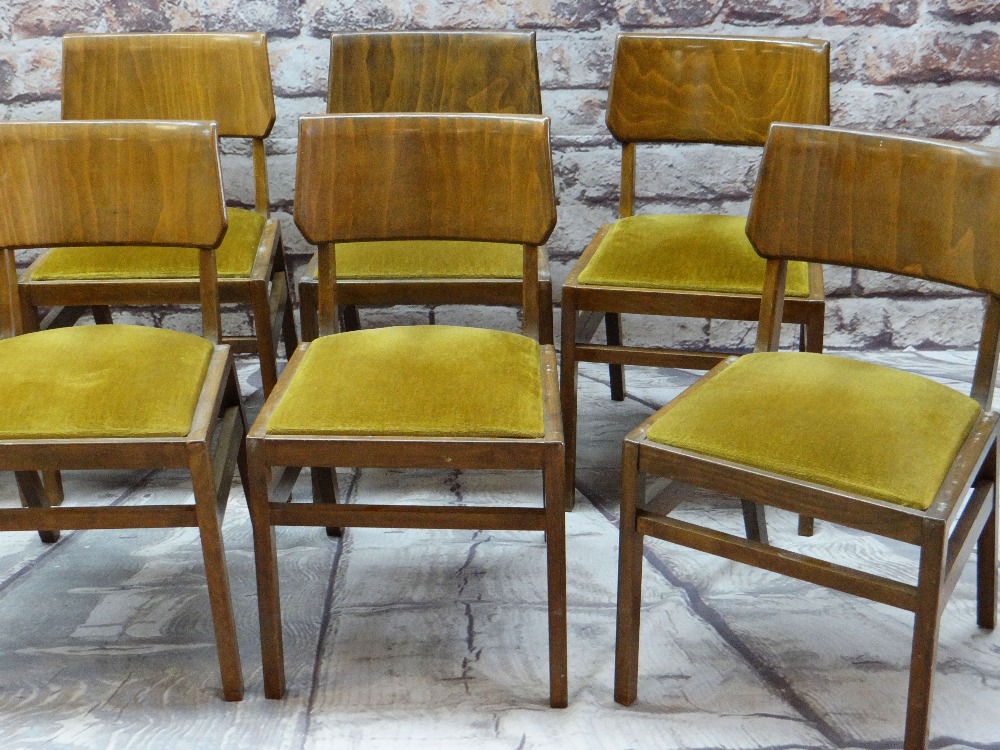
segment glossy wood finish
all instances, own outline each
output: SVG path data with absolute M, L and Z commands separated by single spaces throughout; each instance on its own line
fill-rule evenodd
M 328 87 L 327 113 L 334 114 L 390 112 L 532 114 L 541 114 L 541 101 L 534 33 L 514 32 L 388 32 L 336 33 L 332 35 Z
M 332 35 L 327 110 L 329 114 L 400 112 L 499 114 L 541 114 L 541 97 L 534 32 L 433 32 L 390 32 L 336 33 Z M 345 326 L 350 331 L 360 326 L 357 305 L 419 304 L 424 305 L 461 304 L 518 305 L 522 296 L 520 279 L 399 279 L 343 279 L 339 286 Z M 310 340 L 318 334 L 315 258 L 300 281 L 299 290 L 303 340 Z M 541 343 L 553 343 L 552 285 L 547 256 L 542 248 L 538 270 Z
M 543 392 L 544 436 L 535 439 L 270 435 L 266 430 L 272 413 L 295 376 L 310 344 L 300 345 L 248 435 L 250 474 L 248 491 L 254 535 L 266 696 L 282 697 L 285 687 L 275 533 L 275 525 L 314 525 L 336 535 L 344 526 L 544 530 L 546 538 L 551 706 L 565 706 L 568 699 L 567 672 L 564 489 L 564 457 L 555 350 L 542 345 L 539 368 Z M 522 303 L 527 330 L 537 329 L 537 289 L 531 282 L 538 266 L 537 244 L 545 241 L 554 224 L 555 207 L 546 117 L 378 115 L 309 117 L 301 119 L 296 191 L 296 221 L 304 236 L 318 244 L 319 333 L 336 335 L 339 282 L 336 273 L 336 241 L 444 238 L 515 242 L 525 246 Z M 338 504 L 333 466 L 416 468 L 540 469 L 543 476 L 543 507 L 492 507 Z M 313 467 L 313 504 L 289 503 L 292 486 L 302 467 Z
M 829 43 L 815 40 L 644 34 L 620 34 L 617 40 L 607 114 L 608 128 L 622 144 L 620 218 L 635 214 L 636 143 L 681 142 L 763 145 L 771 122 L 780 121 L 825 125 L 829 123 Z M 727 353 L 682 351 L 659 347 L 625 347 L 620 316 L 625 313 L 756 321 L 760 303 L 759 295 L 580 285 L 578 276 L 594 256 L 610 225 L 598 232 L 568 276 L 562 291 L 562 406 L 566 427 L 568 504 L 573 504 L 576 439 L 576 365 L 580 361 L 609 363 L 612 399 L 624 399 L 623 364 L 706 369 L 725 359 Z M 809 270 L 809 295 L 785 300 L 784 322 L 799 325 L 800 349 L 821 352 L 825 311 L 822 268 L 814 263 Z M 596 331 L 593 313 L 604 314 L 608 345 L 590 343 Z
M 463 115 L 438 116 L 408 114 L 396 115 L 305 116 L 300 121 L 294 216 L 296 224 L 310 243 L 353 242 L 381 239 L 455 239 L 539 245 L 546 241 L 556 222 L 547 117 L 530 117 Z M 414 159 L 413 154 L 434 150 L 436 159 Z M 489 158 L 471 158 L 471 154 L 484 154 Z
M 622 550 L 640 549 L 645 534 L 914 612 L 915 618 L 904 748 L 914 750 L 927 747 L 937 631 L 941 613 L 973 549 L 978 549 L 978 622 L 981 627 L 995 628 L 997 596 L 996 447 L 999 415 L 984 411 L 961 447 L 928 510 L 922 511 L 648 441 L 645 431 L 676 403 L 677 399 L 649 419 L 626 438 L 621 537 Z M 775 125 L 767 146 L 748 233 L 758 251 L 769 257 L 756 350 L 768 352 L 777 348 L 787 261 L 784 255 L 840 264 L 863 258 L 865 266 L 915 276 L 967 281 L 968 277 L 955 269 L 990 269 L 996 245 L 996 215 L 978 207 L 1000 177 L 1000 153 L 983 150 L 973 164 L 963 161 L 966 150 L 953 144 L 818 128 Z M 642 497 L 632 490 L 641 474 L 655 474 L 918 546 L 920 559 L 916 585 L 859 571 L 846 564 L 830 562 L 687 523 L 642 506 Z M 619 703 L 630 704 L 637 696 L 639 579 L 642 570 L 622 553 L 615 698 Z M 991 292 L 972 392 L 985 408 L 996 383 L 997 341 L 1000 336 L 1000 302 L 980 274 L 975 281 Z M 923 269 L 912 264 L 909 242 L 914 230 L 908 221 L 920 221 L 922 238 L 949 236 L 958 242 L 938 246 L 939 255 Z M 871 148 L 886 156 L 897 168 L 872 168 Z M 720 365 L 677 398 L 681 399 L 730 365 L 732 359 Z M 919 217 L 898 208 L 918 204 L 923 207 Z M 926 189 L 925 175 L 936 175 L 933 192 Z M 873 214 L 885 220 L 874 225 L 867 219 Z M 833 238 L 848 242 L 847 249 Z
M 19 315 L 22 309 L 14 266 L 14 249 L 52 244 L 104 244 L 117 242 L 200 247 L 204 310 L 205 334 L 217 342 L 219 313 L 213 249 L 226 227 L 215 124 L 209 123 L 56 122 L 0 124 L 0 175 L 4 175 L 2 210 L 12 218 L 2 220 L 0 261 L 0 336 L 21 334 Z M 0 509 L 0 530 L 38 529 L 43 542 L 56 542 L 59 529 L 197 527 L 200 532 L 225 699 L 240 700 L 244 691 L 220 524 L 237 464 L 244 470 L 242 449 L 245 421 L 231 353 L 228 346 L 215 347 L 187 436 L 176 438 L 0 439 L 0 470 L 15 471 L 24 507 Z M 62 493 L 58 470 L 119 468 L 185 467 L 192 477 L 195 505 L 123 507 L 55 507 Z M 39 386 L 59 389 L 59 382 Z
M 164 120 L 189 119 L 217 121 L 221 137 L 251 138 L 256 212 L 270 216 L 264 141 L 273 126 L 275 113 L 265 34 L 170 33 L 156 34 L 66 35 L 63 45 L 63 118 L 81 120 L 152 119 Z M 277 378 L 277 345 L 283 335 L 287 354 L 294 350 L 297 338 L 290 302 L 290 283 L 278 221 L 269 219 L 260 239 L 249 277 L 219 279 L 220 301 L 249 305 L 255 328 L 253 337 L 224 337 L 238 351 L 258 354 L 265 392 L 269 392 Z M 56 314 L 40 324 L 70 325 L 90 306 L 98 323 L 111 321 L 110 305 L 187 304 L 201 302 L 201 287 L 196 279 L 36 280 L 30 278 L 41 257 L 21 276 L 22 292 L 27 308 L 56 307 Z
M 1000 156 L 996 149 L 915 138 L 886 138 L 879 134 L 861 136 L 832 129 L 776 127 L 771 136 L 771 153 L 780 153 L 780 159 L 764 159 L 758 183 L 759 196 L 748 219 L 748 235 L 762 256 L 814 260 L 912 275 L 995 295 L 1000 294 L 1000 257 L 992 250 L 1000 245 Z M 814 213 L 781 211 L 780 207 L 805 200 L 814 202 L 820 208 Z M 857 182 L 858 173 L 868 176 L 864 183 Z M 898 181 L 905 173 L 907 182 Z
M 62 118 L 69 120 L 119 119 L 216 120 L 221 137 L 267 137 L 274 123 L 275 113 L 266 40 L 264 33 L 174 33 L 168 34 L 109 34 L 95 35 L 67 34 L 63 39 Z
M 607 120 L 609 130 L 621 143 L 650 142 L 701 142 L 763 146 L 772 122 L 820 123 L 829 120 L 829 43 L 818 40 L 712 36 L 621 34 L 617 40 L 610 87 Z

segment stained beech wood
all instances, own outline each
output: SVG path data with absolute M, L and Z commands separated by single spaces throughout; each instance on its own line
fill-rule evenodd
M 19 286 L 14 271 L 14 249 L 44 245 L 133 244 L 199 247 L 205 336 L 218 341 L 219 298 L 213 249 L 226 228 L 215 123 L 145 122 L 0 123 L 0 173 L 17 175 L 17 180 L 4 182 L 2 211 L 19 219 L 1 222 L 0 241 L 6 246 L 0 253 L 4 273 L 0 274 L 0 331 L 21 334 L 10 312 L 22 309 Z M 61 529 L 199 527 L 225 700 L 240 700 L 244 691 L 220 524 L 236 469 L 246 473 L 241 449 L 246 428 L 230 347 L 217 345 L 210 359 L 188 435 L 174 438 L 0 439 L 0 470 L 14 470 L 25 508 L 0 509 L 0 530 L 38 530 L 44 542 L 55 542 Z M 185 467 L 191 473 L 195 505 L 124 507 L 55 507 L 63 496 L 59 470 Z
M 268 434 L 267 426 L 280 400 L 299 374 L 310 343 L 299 345 L 248 434 L 248 495 L 254 532 L 265 695 L 280 698 L 285 689 L 275 525 L 315 525 L 334 535 L 349 526 L 545 531 L 551 706 L 567 705 L 566 568 L 563 473 L 565 461 L 555 348 L 540 346 L 539 370 L 545 431 L 541 438 L 475 438 Z M 339 115 L 301 119 L 295 217 L 304 236 L 317 245 L 319 334 L 336 335 L 341 282 L 336 273 L 336 243 L 357 240 L 459 239 L 526 245 L 521 286 L 526 330 L 537 333 L 537 245 L 546 240 L 555 220 L 547 118 L 455 115 Z M 333 466 L 475 469 L 531 469 L 543 472 L 542 507 L 441 507 L 338 503 Z M 301 467 L 311 467 L 314 503 L 290 503 L 291 483 Z
M 327 112 L 331 114 L 398 112 L 497 114 L 541 114 L 541 99 L 534 32 L 433 32 L 386 32 L 336 33 L 332 34 Z M 420 305 L 471 304 L 521 306 L 522 302 L 522 279 L 451 278 L 407 279 L 358 279 L 342 280 L 339 302 L 347 331 L 361 327 L 357 305 L 415 304 Z M 540 342 L 553 344 L 552 282 L 546 253 L 540 248 L 537 274 Z M 299 296 L 304 341 L 318 336 L 317 309 L 317 283 L 314 258 L 300 281 Z
M 168 34 L 77 34 L 64 36 L 62 117 L 67 120 L 112 120 L 135 119 L 216 121 L 221 136 L 251 139 L 255 211 L 267 218 L 270 212 L 264 140 L 273 126 L 275 114 L 266 40 L 264 33 L 172 33 Z M 238 351 L 258 354 L 265 393 L 269 393 L 277 378 L 277 343 L 283 335 L 288 355 L 298 342 L 291 307 L 291 288 L 278 221 L 268 219 L 259 242 L 251 272 L 246 278 L 223 278 L 218 281 L 220 302 L 249 305 L 255 328 L 254 338 L 222 336 L 222 341 L 233 344 Z M 71 325 L 90 306 L 97 322 L 111 322 L 111 305 L 202 304 L 204 311 L 214 308 L 211 302 L 202 298 L 206 288 L 194 279 L 34 280 L 30 277 L 44 257 L 40 257 L 21 275 L 22 297 L 31 324 L 38 307 L 52 307 L 55 311 L 41 327 Z M 157 217 L 142 216 L 142 202 L 137 200 L 130 206 L 138 222 L 155 222 Z M 132 162 L 139 174 L 156 169 L 140 157 Z M 106 169 L 98 155 L 79 164 L 92 169 Z M 192 196 L 189 209 L 194 217 L 200 207 L 196 196 Z M 69 241 L 47 246 L 82 244 Z M 220 321 L 213 322 L 221 334 Z
M 675 142 L 763 145 L 772 121 L 829 124 L 829 43 L 815 40 L 644 34 L 620 34 L 613 61 L 607 116 L 608 129 L 622 145 L 619 218 L 635 215 L 636 143 Z M 668 349 L 623 346 L 622 313 L 738 320 L 758 320 L 761 295 L 587 285 L 579 284 L 579 275 L 592 258 L 612 225 L 599 229 L 563 285 L 562 394 L 566 425 L 568 502 L 572 503 L 575 472 L 576 420 L 576 371 L 578 362 L 608 362 L 612 399 L 623 400 L 625 393 L 623 365 L 710 368 L 728 353 L 681 353 Z M 805 298 L 790 298 L 774 310 L 774 322 L 798 324 L 802 350 L 821 352 L 825 311 L 822 268 L 814 263 L 809 267 L 809 292 Z M 590 342 L 596 330 L 588 327 L 578 338 L 572 333 L 577 317 L 596 312 L 605 315 L 607 346 Z M 758 511 L 747 506 L 747 526 L 765 532 Z
M 974 548 L 979 552 L 977 621 L 982 628 L 995 628 L 997 600 L 997 440 L 1000 415 L 983 411 L 961 446 L 928 509 L 911 508 L 657 443 L 645 437 L 651 424 L 734 362 L 727 359 L 625 438 L 625 453 L 639 458 L 624 465 L 621 545 L 633 549 L 647 535 L 915 612 L 904 749 L 927 748 L 935 655 L 941 613 Z M 786 261 L 790 258 L 849 264 L 943 281 L 988 292 L 988 302 L 972 394 L 986 408 L 996 382 L 999 316 L 991 273 L 999 241 L 997 215 L 979 204 L 993 205 L 992 188 L 1000 179 L 1000 152 L 977 148 L 975 159 L 965 146 L 901 137 L 776 124 L 772 129 L 752 206 L 748 234 L 757 251 L 769 259 L 756 350 L 774 351 L 781 311 Z M 917 586 L 854 569 L 846 563 L 825 561 L 683 522 L 640 502 L 635 518 L 625 513 L 625 499 L 641 474 L 653 474 L 768 505 L 915 545 L 920 556 Z M 635 699 L 634 641 L 620 636 L 616 673 L 616 700 L 627 703 Z M 620 567 L 619 629 L 638 615 L 640 591 L 634 564 Z
M 618 36 L 612 70 L 607 117 L 608 130 L 621 142 L 689 141 L 763 146 L 771 122 L 821 122 L 829 118 L 829 43 L 817 40 L 711 36 L 623 34 Z

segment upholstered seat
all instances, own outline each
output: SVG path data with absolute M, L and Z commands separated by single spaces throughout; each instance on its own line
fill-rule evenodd
M 471 278 L 520 279 L 522 274 L 523 254 L 520 245 L 459 241 L 416 240 L 412 241 L 380 241 L 360 243 L 344 243 L 337 246 L 337 276 L 342 279 L 418 279 L 443 278 L 456 279 Z
M 840 357 L 806 353 L 759 353 L 745 356 L 684 395 L 648 429 L 648 440 L 922 510 L 929 507 L 960 447 L 982 411 L 977 401 L 952 389 L 913 374 Z
M 0 341 L 0 380 L 5 388 L 4 408 L 0 410 L 0 439 L 17 439 L 123 437 L 160 437 L 188 435 L 214 346 L 210 341 L 192 334 L 138 326 L 117 325 L 62 328 L 28 334 Z
M 199 273 L 197 249 L 150 247 L 128 248 L 126 252 L 119 248 L 98 247 L 60 248 L 50 251 L 35 268 L 31 276 L 32 280 L 119 279 L 197 278 Z M 266 220 L 263 215 L 246 209 L 227 208 L 228 228 L 221 245 L 216 250 L 217 272 L 219 277 L 226 278 L 248 277 L 252 269 Z
M 533 339 L 512 333 L 450 326 L 408 326 L 347 332 L 315 339 L 268 423 L 267 434 L 374 435 L 531 438 L 544 436 L 541 376 L 539 370 L 539 346 Z
M 741 216 L 667 214 L 632 216 L 620 219 L 613 224 L 590 261 L 578 276 L 579 283 L 585 285 L 757 294 L 762 292 L 766 261 L 755 252 L 745 234 L 746 218 Z M 793 261 L 788 268 L 787 295 L 805 298 L 809 294 L 808 264 Z

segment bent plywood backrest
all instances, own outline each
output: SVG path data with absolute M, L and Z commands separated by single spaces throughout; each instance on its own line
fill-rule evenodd
M 765 257 L 805 260 L 893 272 L 1000 295 L 1000 150 L 935 140 L 790 125 L 774 125 L 767 143 L 748 221 L 747 234 L 758 253 Z
M 311 244 L 377 240 L 424 239 L 472 240 L 538 245 L 546 241 L 556 222 L 548 118 L 537 116 L 443 115 L 331 115 L 303 117 L 300 121 L 294 216 L 296 224 Z
M 138 119 L 180 120 L 215 120 L 221 136 L 262 138 L 270 132 L 276 118 L 266 41 L 264 33 L 170 33 L 149 34 L 67 35 L 63 41 L 62 117 L 69 120 Z
M 150 245 L 216 247 L 227 228 L 214 123 L 114 122 L 29 122 L 0 124 L 0 248 L 22 248 L 88 245 Z
M 332 34 L 327 109 L 329 113 L 428 112 L 541 114 L 540 88 L 534 33 L 516 32 L 371 32 Z
M 621 143 L 652 142 L 701 142 L 763 146 L 772 121 L 812 124 L 829 124 L 829 42 L 804 39 L 787 39 L 623 34 L 618 37 L 612 71 L 607 118 L 608 128 Z

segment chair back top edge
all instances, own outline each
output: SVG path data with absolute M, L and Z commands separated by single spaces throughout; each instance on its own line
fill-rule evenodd
M 935 281 L 1000 296 L 1000 149 L 948 141 L 829 128 L 775 124 L 767 141 L 747 224 L 747 235 L 762 257 L 811 261 L 876 270 Z
M 691 142 L 762 146 L 773 121 L 823 125 L 829 124 L 830 42 L 810 39 L 628 33 L 618 36 L 612 70 L 606 121 L 611 134 L 622 143 L 663 142 Z
M 92 245 L 147 245 L 212 248 L 219 245 L 227 227 L 215 123 L 130 121 L 78 122 L 0 122 L 0 247 L 12 249 Z
M 300 119 L 294 212 L 295 223 L 312 244 L 385 240 L 442 239 L 541 245 L 548 239 L 556 220 L 548 118 L 539 116 L 395 114 L 306 116 Z
M 540 84 L 534 32 L 408 32 L 333 33 L 331 39 L 327 108 L 328 113 L 429 112 L 527 114 L 541 114 Z
M 236 33 L 171 32 L 126 34 L 68 34 L 63 39 L 62 88 L 62 118 L 69 120 L 147 119 L 162 120 L 212 120 L 218 123 L 220 136 L 262 138 L 269 134 L 275 120 L 275 109 L 266 35 L 258 32 Z

